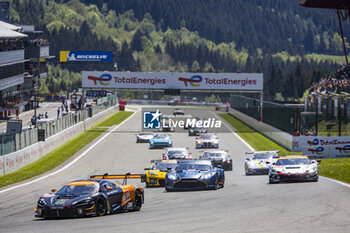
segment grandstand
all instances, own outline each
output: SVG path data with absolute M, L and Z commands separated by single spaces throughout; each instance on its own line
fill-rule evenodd
M 350 136 L 350 67 L 348 61 L 345 39 L 343 34 L 342 21 L 350 20 L 350 1 L 340 0 L 302 0 L 299 4 L 304 7 L 332 9 L 336 11 L 338 18 L 343 45 L 343 47 L 346 65 L 341 67 L 333 74 L 328 77 L 323 77 L 318 83 L 313 83 L 309 90 L 309 94 L 305 99 L 305 111 L 315 113 L 311 115 L 309 114 L 308 120 L 304 120 L 304 128 L 316 132 L 316 135 L 322 135 L 326 134 L 330 137 L 335 131 L 340 136 Z

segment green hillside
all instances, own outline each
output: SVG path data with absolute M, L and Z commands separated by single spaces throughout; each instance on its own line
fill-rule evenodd
M 116 52 L 118 65 L 120 70 L 141 71 L 180 71 L 203 72 L 263 72 L 266 99 L 273 99 L 278 93 L 284 97 L 301 97 L 304 92 L 313 82 L 334 71 L 342 62 L 341 55 L 331 56 L 320 55 L 316 53 L 308 54 L 302 49 L 303 43 L 297 43 L 293 38 L 283 41 L 285 33 L 297 38 L 301 34 L 289 29 L 290 25 L 287 20 L 279 20 L 277 25 L 274 20 L 265 24 L 272 28 L 276 33 L 253 31 L 254 36 L 248 38 L 245 36 L 232 38 L 237 40 L 230 40 L 226 37 L 212 38 L 209 34 L 216 34 L 215 29 L 225 26 L 228 31 L 234 29 L 237 35 L 248 28 L 243 23 L 230 27 L 224 21 L 231 21 L 235 19 L 226 15 L 235 12 L 235 18 L 239 12 L 233 7 L 238 6 L 246 10 L 253 6 L 263 13 L 268 9 L 276 9 L 290 6 L 290 17 L 285 11 L 285 18 L 295 20 L 295 14 L 300 7 L 294 3 L 283 4 L 278 1 L 267 1 L 259 4 L 255 1 L 238 1 L 237 5 L 233 5 L 232 1 L 222 1 L 214 7 L 214 1 L 202 1 L 202 6 L 198 8 L 198 1 L 187 1 L 188 5 L 185 10 L 176 4 L 183 1 L 158 1 L 154 0 L 142 1 L 96 1 L 78 0 L 64 1 L 42 0 L 19 0 L 11 2 L 11 20 L 23 24 L 32 23 L 44 31 L 50 42 L 50 50 L 58 59 L 59 50 L 110 50 Z M 80 85 L 75 81 L 69 81 L 69 72 L 60 69 L 67 69 L 71 72 L 79 72 L 83 70 L 104 70 L 113 69 L 112 64 L 82 64 L 78 66 L 70 64 L 61 64 L 60 68 L 50 68 L 50 74 L 46 80 L 42 80 L 41 90 L 56 92 L 69 90 Z M 329 20 L 330 25 L 327 29 L 327 33 L 331 34 L 329 44 L 335 47 L 331 50 L 337 52 L 335 48 L 339 43 L 333 20 Z M 323 21 L 317 20 L 321 13 L 318 11 L 309 17 L 309 26 L 321 24 L 314 33 L 320 33 L 326 28 Z M 207 25 L 201 20 L 190 19 L 190 10 L 197 11 L 195 15 L 210 16 Z M 258 27 L 260 20 L 255 17 L 250 17 L 249 23 L 253 28 Z M 281 41 L 289 47 L 278 46 L 274 41 Z M 249 12 L 241 12 L 241 17 L 245 18 Z M 269 20 L 274 14 L 268 14 L 265 19 Z M 202 32 L 208 29 L 211 24 L 211 31 L 207 33 Z M 270 37 L 269 41 L 262 39 Z M 57 59 L 54 64 L 59 64 Z M 247 31 L 246 35 L 252 33 Z

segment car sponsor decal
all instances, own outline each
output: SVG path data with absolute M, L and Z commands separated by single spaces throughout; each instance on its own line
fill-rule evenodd
M 56 205 L 65 205 L 65 203 L 70 199 L 60 199 L 56 201 L 55 204 Z

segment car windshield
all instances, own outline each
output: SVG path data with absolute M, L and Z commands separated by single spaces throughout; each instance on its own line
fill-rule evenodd
M 214 139 L 215 136 L 213 135 L 205 134 L 201 134 L 200 137 L 202 139 Z
M 66 185 L 60 189 L 57 193 L 58 195 L 71 196 L 77 196 L 91 194 L 96 193 L 98 190 L 98 185 L 96 184 L 94 185 Z
M 159 170 L 164 171 L 168 169 L 170 167 L 172 170 L 176 168 L 178 164 L 176 163 L 167 163 L 161 162 L 163 163 L 157 163 L 151 168 L 154 170 Z
M 276 163 L 277 166 L 292 165 L 306 165 L 310 164 L 310 160 L 307 158 L 291 158 L 289 159 L 279 159 Z
M 162 139 L 166 139 L 169 137 L 165 134 L 159 134 L 161 135 L 157 135 L 153 138 Z
M 207 164 L 198 164 L 190 163 L 186 163 L 184 164 L 179 164 L 177 168 L 176 166 L 176 171 L 189 170 L 196 170 L 207 171 L 213 168 L 209 165 Z
M 253 160 L 268 159 L 276 155 L 277 154 L 269 153 L 255 153 L 253 156 Z
M 212 152 L 207 152 L 205 153 L 204 153 L 203 157 L 206 158 L 225 158 L 225 156 L 226 154 L 222 152 L 216 152 L 218 153 Z

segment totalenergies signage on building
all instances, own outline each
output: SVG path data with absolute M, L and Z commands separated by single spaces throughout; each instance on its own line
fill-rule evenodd
M 176 89 L 187 90 L 185 89 L 194 90 L 226 90 L 259 91 L 263 90 L 263 74 L 259 73 L 169 73 L 165 72 L 157 73 L 133 72 L 99 72 L 83 71 L 82 76 L 82 88 L 109 88 L 132 89 Z

